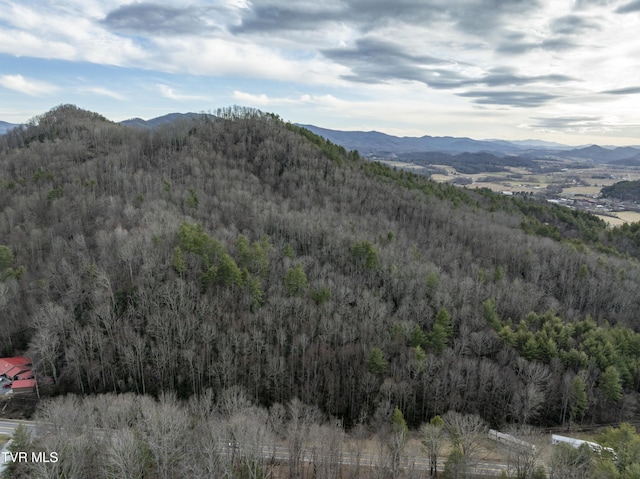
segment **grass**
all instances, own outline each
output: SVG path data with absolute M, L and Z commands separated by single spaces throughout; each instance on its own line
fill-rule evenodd
M 617 217 L 615 217 L 607 215 L 594 215 L 606 222 L 608 225 L 613 226 L 619 226 L 625 223 L 625 221 Z

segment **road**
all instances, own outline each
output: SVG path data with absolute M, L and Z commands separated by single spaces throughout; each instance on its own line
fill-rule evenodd
M 12 436 L 15 430 L 20 424 L 24 424 L 31 433 L 34 434 L 36 429 L 35 422 L 31 421 L 13 420 L 6 420 L 2 419 L 0 422 L 0 434 L 10 436 Z

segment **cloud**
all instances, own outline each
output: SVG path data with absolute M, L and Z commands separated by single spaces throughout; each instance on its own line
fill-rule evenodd
M 322 50 L 322 54 L 327 58 L 348 67 L 352 72 L 342 77 L 352 81 L 370 83 L 375 83 L 393 80 L 418 81 L 426 84 L 433 88 L 455 88 L 463 83 L 467 79 L 457 71 L 458 65 L 452 61 L 435 57 L 424 53 L 411 53 L 402 46 L 391 42 L 374 38 L 362 38 L 355 41 L 354 47 L 329 49 Z
M 603 93 L 617 95 L 624 95 L 639 94 L 640 92 L 640 86 L 636 87 L 629 87 L 604 91 Z
M 195 95 L 186 95 L 175 92 L 174 89 L 167 85 L 162 84 L 158 84 L 157 86 L 163 96 L 172 100 L 180 101 L 189 100 L 201 100 L 205 99 L 204 97 Z
M 170 7 L 152 3 L 135 3 L 124 5 L 108 13 L 101 23 L 109 29 L 113 31 L 132 34 L 171 35 L 199 35 L 211 33 L 216 29 L 209 14 L 209 9 L 192 7 Z
M 594 34 L 603 30 L 603 20 L 597 16 L 589 16 L 581 14 L 568 14 L 553 18 L 553 12 L 546 12 L 548 19 L 528 26 L 523 24 L 521 29 L 516 30 L 512 27 L 504 31 L 500 37 L 496 37 L 494 45 L 497 53 L 509 55 L 521 55 L 533 52 L 561 52 L 583 48 L 592 38 Z M 593 48 L 588 44 L 587 48 Z
M 392 2 L 380 0 L 349 0 L 345 1 L 329 0 L 325 2 L 277 0 L 253 0 L 243 12 L 240 23 L 230 29 L 233 33 L 246 34 L 260 34 L 281 31 L 313 31 L 331 23 L 346 24 L 363 31 L 381 27 L 387 24 L 429 23 L 436 18 L 443 17 L 443 1 L 399 0 Z
M 616 10 L 617 13 L 627 13 L 640 12 L 640 0 L 635 0 L 625 5 L 618 7 Z
M 267 106 L 290 105 L 303 105 L 326 106 L 335 106 L 345 104 L 345 102 L 336 98 L 332 95 L 311 95 L 305 94 L 298 97 L 270 97 L 264 93 L 258 95 L 235 90 L 233 93 L 233 98 L 241 102 L 245 102 L 252 105 Z
M 124 65 L 129 62 L 138 65 L 146 59 L 148 52 L 131 40 L 107 32 L 96 19 L 88 16 L 82 9 L 91 7 L 84 5 L 75 9 L 70 8 L 67 1 L 62 5 L 49 2 L 17 2 L 12 6 L 5 0 L 0 9 L 0 52 L 34 58 L 59 59 L 71 61 L 87 61 L 99 64 Z
M 451 63 L 451 62 L 426 54 L 416 54 L 408 53 L 402 45 L 396 44 L 389 41 L 372 38 L 361 38 L 355 41 L 355 47 L 351 48 L 328 49 L 323 51 L 324 55 L 334 59 L 349 61 L 378 62 L 385 62 L 392 61 L 395 63 L 403 62 L 426 65 L 439 65 Z
M 438 23 L 456 27 L 459 31 L 475 35 L 485 35 L 509 23 L 508 19 L 517 16 L 525 16 L 529 12 L 540 8 L 541 0 L 395 0 L 391 2 L 387 0 L 328 0 L 321 3 L 309 1 L 292 2 L 288 0 L 253 0 L 243 12 L 240 23 L 230 29 L 234 33 L 247 34 L 297 30 L 304 31 L 312 31 L 331 23 L 346 24 L 361 32 L 367 32 L 390 26 L 401 28 L 407 25 L 412 25 L 425 27 Z
M 554 19 L 551 24 L 551 31 L 556 34 L 567 35 L 578 35 L 586 33 L 592 30 L 601 30 L 602 28 L 597 19 L 574 14 L 570 14 Z
M 266 33 L 277 31 L 298 30 L 306 31 L 316 29 L 318 25 L 328 22 L 336 22 L 345 11 L 337 6 L 322 5 L 318 3 L 288 2 L 282 5 L 256 2 L 252 2 L 252 8 L 246 10 L 245 15 L 239 24 L 230 26 L 229 30 L 235 34 Z
M 546 93 L 526 91 L 499 91 L 488 90 L 484 91 L 472 91 L 457 94 L 462 97 L 473 98 L 474 103 L 482 105 L 501 105 L 524 108 L 527 107 L 538 107 L 558 98 L 560 96 Z
M 590 8 L 595 7 L 607 7 L 613 4 L 617 0 L 576 0 L 574 7 L 577 10 L 581 10 Z
M 567 129 L 574 129 L 578 128 L 591 127 L 595 125 L 599 125 L 603 119 L 601 116 L 564 116 L 562 117 L 543 117 L 533 118 L 537 122 L 529 126 L 537 128 L 552 129 L 558 129 L 562 130 Z
M 125 96 L 117 92 L 101 87 L 91 87 L 80 90 L 86 92 L 93 94 L 109 97 L 117 100 L 122 101 L 126 100 Z
M 405 46 L 376 38 L 362 38 L 355 41 L 353 47 L 328 49 L 321 51 L 325 57 L 349 68 L 351 73 L 343 75 L 346 80 L 368 83 L 388 82 L 393 80 L 412 81 L 423 83 L 434 89 L 452 89 L 480 85 L 491 87 L 502 86 L 521 86 L 536 83 L 550 83 L 554 84 L 576 80 L 564 74 L 530 75 L 519 75 L 514 68 L 504 67 L 496 67 L 487 72 L 476 66 L 409 50 Z
M 535 41 L 527 40 L 521 40 L 503 41 L 496 44 L 496 52 L 509 55 L 520 55 L 537 50 L 548 51 L 562 51 L 580 48 L 582 45 L 573 41 L 566 36 L 551 36 L 546 38 Z
M 37 80 L 27 79 L 18 73 L 17 75 L 6 75 L 0 76 L 0 86 L 12 90 L 31 96 L 39 96 L 49 94 L 59 89 L 55 85 Z
M 478 0 L 470 2 L 466 2 L 461 0 L 451 2 L 450 13 L 453 19 L 457 19 L 457 24 L 460 30 L 469 33 L 477 35 L 491 35 L 504 27 L 509 25 L 511 19 L 515 17 L 522 18 L 526 18 L 530 12 L 539 10 L 543 3 L 538 0 L 513 0 L 509 1 L 499 0 Z
M 233 91 L 233 98 L 241 102 L 245 102 L 254 105 L 264 106 L 269 105 L 275 103 L 265 94 L 257 95 L 239 91 Z
M 392 2 L 384 0 L 348 0 L 346 4 L 346 15 L 353 21 L 366 29 L 387 24 L 430 24 L 437 21 L 444 20 L 449 16 L 447 2 L 440 0 L 397 0 Z M 469 0 L 469 4 L 474 3 Z
M 613 116 L 587 115 L 579 115 L 575 116 L 539 117 L 533 118 L 534 122 L 525 126 L 542 131 L 559 131 L 565 133 L 577 133 L 581 134 L 592 133 L 635 132 L 639 125 L 637 121 L 631 121 Z
M 541 40 L 534 48 L 557 52 L 581 48 L 595 34 L 603 30 L 602 19 L 597 16 L 589 16 L 574 14 L 569 14 L 553 19 L 550 24 L 549 29 L 550 34 Z
M 569 76 L 561 74 L 533 75 L 535 76 L 520 75 L 516 74 L 512 68 L 496 68 L 485 76 L 475 81 L 468 81 L 467 84 L 483 84 L 491 87 L 502 86 L 518 86 L 527 85 L 535 83 L 545 83 L 556 84 L 564 82 L 575 81 L 575 79 Z

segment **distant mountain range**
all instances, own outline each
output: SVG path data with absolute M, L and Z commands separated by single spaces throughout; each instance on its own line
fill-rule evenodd
M 148 120 L 144 120 L 140 118 L 133 118 L 119 122 L 123 125 L 147 129 L 153 129 L 165 124 L 167 124 L 179 120 L 187 120 L 204 116 L 213 116 L 202 113 L 172 113 L 165 115 Z
M 507 154 L 520 154 L 529 150 L 557 150 L 570 149 L 571 147 L 557 143 L 545 142 L 541 140 L 528 140 L 517 142 L 511 142 L 503 140 L 475 140 L 465 137 L 435 137 L 431 136 L 413 137 L 399 137 L 375 131 L 341 131 L 322 128 L 312 125 L 299 125 L 333 142 L 351 150 L 355 149 L 365 156 L 371 156 L 421 152 L 470 153 L 485 152 Z
M 582 160 L 591 160 L 597 163 L 636 164 L 640 161 L 640 147 L 615 147 L 607 148 L 595 145 L 577 148 L 557 143 L 540 140 L 520 140 L 516 141 L 494 140 L 475 140 L 464 137 L 434 137 L 430 136 L 414 137 L 398 137 L 374 131 L 365 132 L 359 131 L 344 131 L 327 129 L 314 126 L 315 125 L 300 125 L 301 126 L 349 150 L 357 150 L 365 156 L 386 158 L 393 157 L 410 157 L 415 158 L 417 154 L 443 153 L 453 155 L 464 153 L 487 153 L 498 156 L 513 155 L 542 158 L 547 157 Z
M 345 131 L 328 129 L 306 124 L 297 124 L 349 150 L 357 150 L 361 154 L 368 157 L 391 158 L 409 158 L 414 160 L 422 154 L 429 155 L 436 153 L 440 154 L 457 155 L 464 153 L 486 153 L 500 157 L 513 155 L 538 158 L 556 158 L 582 160 L 619 165 L 640 166 L 640 147 L 605 147 L 594 145 L 576 148 L 559 143 L 533 139 L 508 141 L 499 139 L 477 140 L 465 137 L 436 137 L 432 136 L 412 137 L 399 137 L 375 131 Z M 122 121 L 121 124 L 137 128 L 152 129 L 175 121 L 201 117 L 205 113 L 172 113 L 148 120 L 134 118 Z M 0 121 L 0 134 L 5 134 L 8 130 L 20 125 Z
M 0 134 L 4 134 L 8 131 L 20 125 L 14 124 L 3 121 L 0 121 Z
M 625 161 L 632 160 L 640 160 L 640 148 L 631 147 L 604 148 L 595 144 L 584 148 L 568 150 L 566 154 L 568 158 L 573 158 L 590 159 L 595 161 L 602 160 L 599 162 L 623 164 Z

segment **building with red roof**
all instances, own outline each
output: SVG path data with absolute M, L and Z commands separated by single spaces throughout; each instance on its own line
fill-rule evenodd
M 35 379 L 28 379 L 24 380 L 17 380 L 13 381 L 11 388 L 13 394 L 30 394 L 34 392 L 36 387 L 36 383 Z
M 23 371 L 24 370 L 30 369 L 32 364 L 30 359 L 25 357 L 13 357 L 9 358 L 0 358 L 0 376 L 5 375 L 10 372 L 13 368 L 17 368 L 24 367 Z
M 11 388 L 11 392 L 15 394 L 28 394 L 33 393 L 36 389 L 36 383 L 35 376 L 32 369 L 32 364 L 30 359 L 25 357 L 19 356 L 20 357 L 0 358 L 0 378 L 5 378 L 9 383 Z
M 32 370 L 27 370 L 23 372 L 22 372 L 15 377 L 15 379 L 20 380 L 32 379 L 36 377 L 35 376 Z

